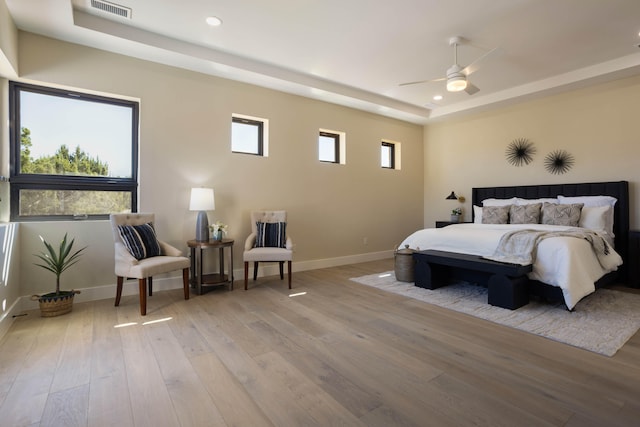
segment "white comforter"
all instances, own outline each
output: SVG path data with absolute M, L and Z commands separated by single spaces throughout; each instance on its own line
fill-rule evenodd
M 621 257 L 614 251 L 601 258 L 599 262 L 588 241 L 572 237 L 553 237 L 542 240 L 538 246 L 537 257 L 533 265 L 533 271 L 527 276 L 531 279 L 561 288 L 568 308 L 573 309 L 579 300 L 595 291 L 594 283 L 605 274 L 616 270 L 622 263 Z M 493 255 L 503 234 L 516 229 L 529 229 L 550 231 L 570 230 L 576 228 L 572 227 L 535 224 L 510 225 L 466 224 L 452 225 L 437 229 L 424 229 L 411 234 L 400 244 L 399 248 L 405 248 L 407 244 L 411 249 L 418 250 L 432 249 L 486 256 Z

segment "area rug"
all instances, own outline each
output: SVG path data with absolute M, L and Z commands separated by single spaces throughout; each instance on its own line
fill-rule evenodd
M 477 285 L 461 282 L 433 290 L 423 289 L 411 283 L 397 281 L 393 271 L 350 279 L 356 282 L 460 312 L 518 329 L 607 356 L 612 356 L 640 329 L 640 295 L 606 289 L 600 289 L 579 302 L 573 312 L 569 312 L 563 304 L 550 304 L 533 300 L 528 304 L 516 310 L 509 310 L 487 304 L 487 289 Z

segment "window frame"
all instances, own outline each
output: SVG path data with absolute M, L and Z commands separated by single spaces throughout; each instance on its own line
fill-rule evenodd
M 138 187 L 139 103 L 135 101 L 122 99 L 64 89 L 43 86 L 14 81 L 9 81 L 9 110 L 10 122 L 9 126 L 10 146 L 10 221 L 15 222 L 40 221 L 63 221 L 77 219 L 77 215 L 42 215 L 20 216 L 20 190 L 68 190 L 108 192 L 128 192 L 130 196 L 130 208 L 132 213 L 138 212 Z M 131 128 L 131 178 L 91 176 L 83 176 L 40 174 L 24 174 L 20 172 L 21 146 L 20 93 L 23 91 L 75 100 L 90 102 L 95 102 L 131 108 L 132 119 Z M 108 219 L 110 213 L 98 214 L 88 214 L 80 213 L 83 219 Z
M 382 141 L 381 144 L 381 148 L 384 147 L 388 147 L 390 150 L 390 154 L 389 158 L 390 162 L 390 166 L 385 166 L 381 164 L 381 167 L 385 169 L 396 169 L 396 145 L 397 144 L 386 141 Z
M 232 128 L 234 123 L 243 123 L 241 124 L 256 126 L 258 130 L 258 148 L 257 152 L 239 151 L 234 150 L 233 143 L 233 128 L 231 135 L 231 152 L 233 153 L 253 155 L 262 157 L 266 157 L 265 142 L 266 138 L 265 137 L 265 120 L 239 115 L 233 114 L 232 117 Z
M 319 138 L 321 137 L 332 138 L 334 141 L 334 160 L 323 160 L 319 158 L 319 161 L 326 163 L 333 163 L 340 164 L 341 160 L 340 151 L 341 153 L 340 135 L 339 133 L 321 130 L 319 132 Z M 318 144 L 320 144 L 320 140 L 318 140 Z M 319 152 L 321 147 L 318 147 Z

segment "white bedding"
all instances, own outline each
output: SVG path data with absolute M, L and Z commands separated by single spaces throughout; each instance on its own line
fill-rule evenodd
M 599 262 L 588 241 L 572 237 L 553 237 L 542 240 L 538 246 L 537 257 L 533 265 L 533 270 L 527 277 L 562 289 L 566 305 L 570 309 L 574 308 L 579 300 L 595 291 L 594 283 L 605 274 L 616 270 L 622 263 L 622 259 L 618 253 L 613 251 L 601 258 Z M 498 225 L 465 223 L 452 225 L 443 228 L 419 230 L 406 238 L 398 247 L 405 248 L 407 244 L 411 249 L 418 250 L 432 249 L 491 257 L 504 234 L 515 229 L 529 229 L 550 231 L 571 230 L 575 227 L 534 224 L 503 224 Z

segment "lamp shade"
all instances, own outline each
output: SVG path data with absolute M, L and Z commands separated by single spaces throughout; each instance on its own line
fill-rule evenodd
M 191 194 L 189 210 L 194 211 L 202 211 L 215 210 L 215 206 L 214 191 L 212 188 L 191 188 Z

